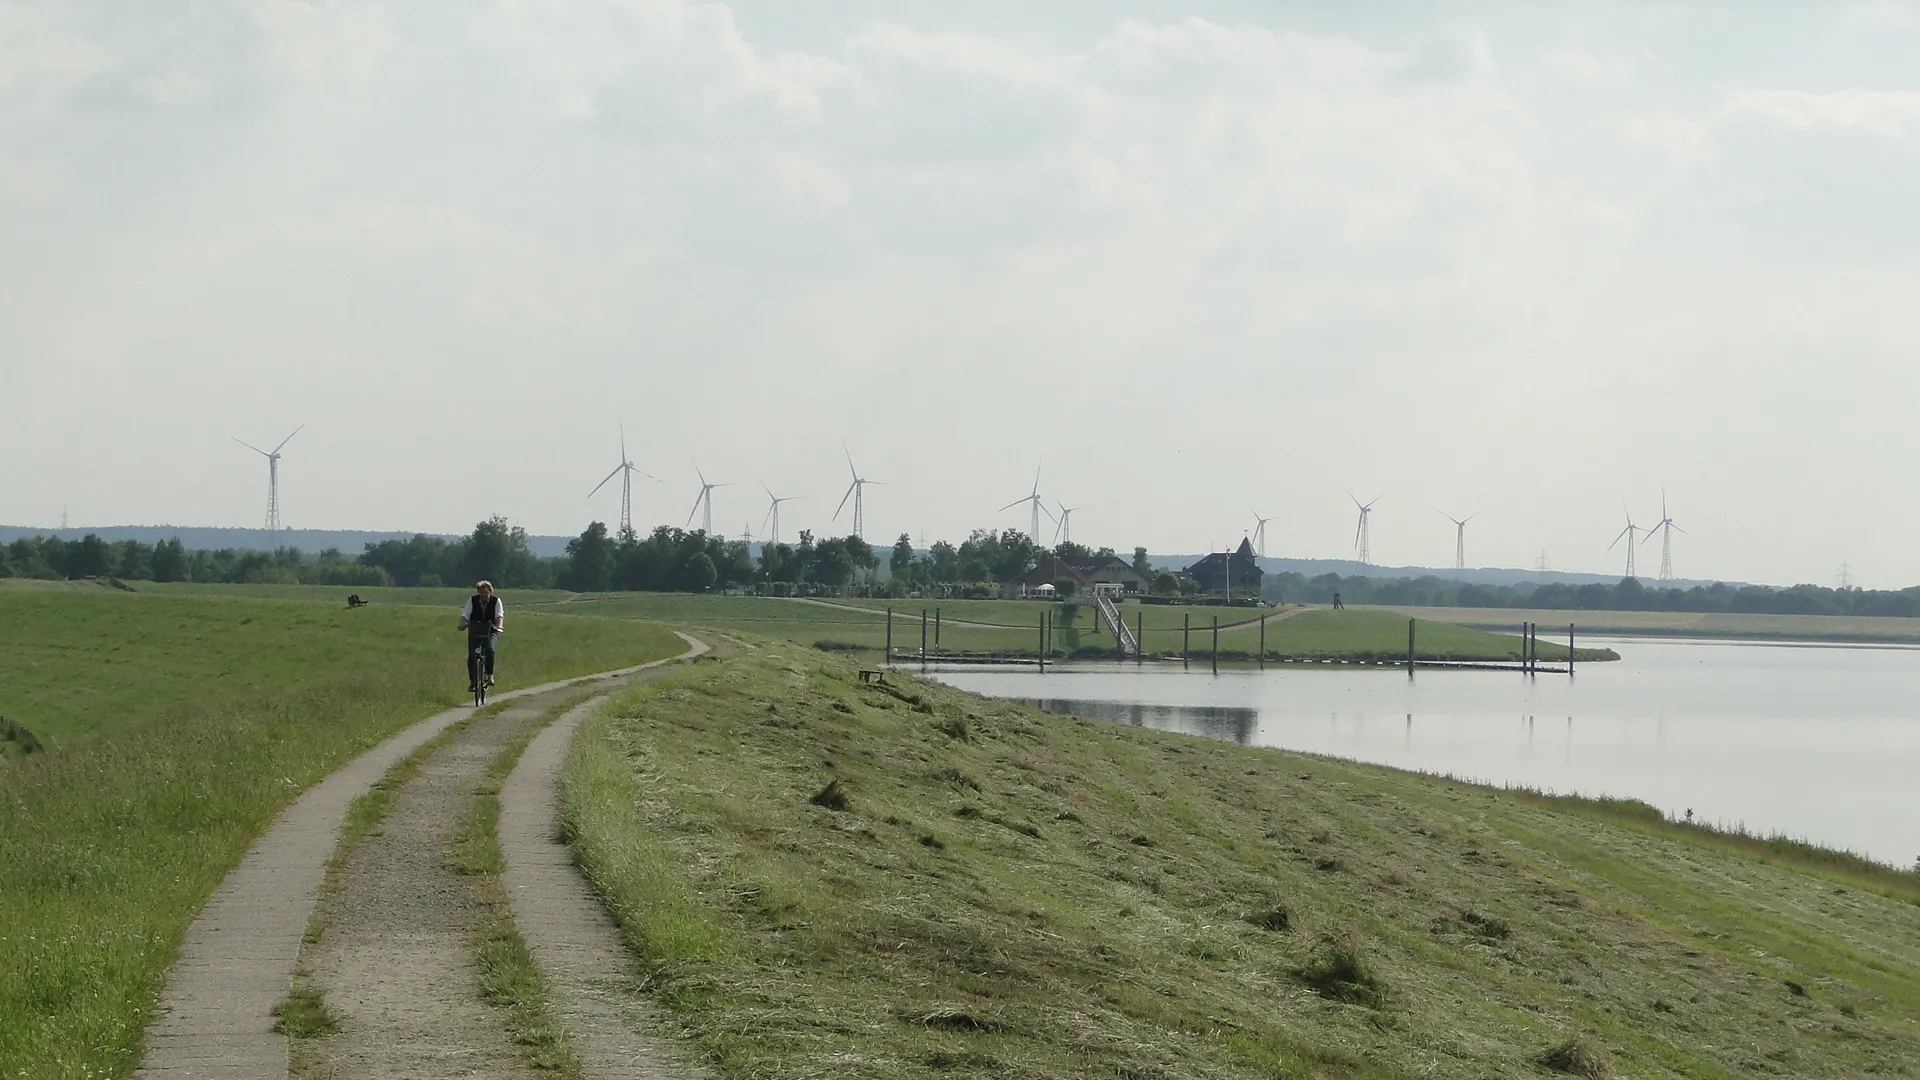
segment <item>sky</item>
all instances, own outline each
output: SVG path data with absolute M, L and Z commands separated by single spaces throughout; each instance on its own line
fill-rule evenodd
M 1469 563 L 1607 572 L 1624 565 L 1618 532 L 1671 511 L 1676 574 L 1742 580 L 1898 587 L 1918 582 L 1920 399 L 1920 4 L 1646 3 L 1584 5 L 1111 0 L 695 4 L 674 0 L 0 2 L 0 461 L 0 523 L 257 525 L 265 514 L 266 464 L 233 438 L 268 447 L 302 424 L 281 465 L 283 521 L 295 527 L 463 531 L 488 514 L 561 535 L 618 515 L 617 483 L 586 497 L 627 446 L 637 467 L 635 523 L 684 525 L 704 470 L 720 530 L 763 536 L 768 486 L 783 496 L 782 532 L 843 533 L 848 451 L 868 478 L 867 537 L 961 538 L 972 528 L 1024 527 L 1033 478 L 1086 544 L 1187 553 L 1235 544 L 1264 515 L 1270 555 L 1350 557 L 1358 498 L 1380 496 L 1370 534 L 1377 563 L 1451 565 L 1454 517 L 1470 514 Z

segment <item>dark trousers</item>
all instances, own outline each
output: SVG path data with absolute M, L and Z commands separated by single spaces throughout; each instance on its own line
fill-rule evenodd
M 480 676 L 482 663 L 486 676 L 492 676 L 495 669 L 496 641 L 498 635 L 489 635 L 480 637 L 470 637 L 467 661 L 470 685 L 475 684 Z

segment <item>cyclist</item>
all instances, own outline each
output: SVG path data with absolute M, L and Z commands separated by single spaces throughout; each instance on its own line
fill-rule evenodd
M 504 602 L 494 594 L 492 583 L 486 579 L 476 582 L 476 594 L 467 600 L 459 618 L 458 628 L 467 632 L 469 642 L 467 664 L 469 676 L 469 692 L 476 692 L 483 674 L 488 686 L 492 686 L 495 666 L 495 648 L 498 636 L 504 632 Z M 484 674 L 480 668 L 484 662 Z

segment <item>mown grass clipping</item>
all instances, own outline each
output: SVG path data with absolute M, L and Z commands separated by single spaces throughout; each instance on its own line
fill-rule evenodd
M 647 989 L 723 1077 L 1345 1077 L 1617 1075 L 1713 1077 L 1898 1075 L 1920 1056 L 1920 907 L 1845 879 L 1619 819 L 1603 810 L 1375 768 L 1037 713 L 891 673 L 896 690 L 861 684 L 854 668 L 814 650 L 771 644 L 634 689 L 586 724 L 566 765 L 562 817 L 578 857 L 642 962 Z

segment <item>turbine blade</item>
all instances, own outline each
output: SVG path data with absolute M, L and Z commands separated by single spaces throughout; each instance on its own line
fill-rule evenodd
M 263 456 L 269 457 L 273 456 L 269 452 L 259 449 L 259 448 L 236 437 L 233 437 L 233 440 Z
M 275 449 L 272 453 L 277 454 L 296 435 L 306 426 L 302 424 L 286 437 Z
M 1061 519 L 1045 506 L 1044 501 L 1036 500 L 1036 503 L 1041 512 L 1047 516 L 1048 518 L 1057 522 Z
M 1670 520 L 1666 524 L 1673 530 L 1678 531 L 1686 535 L 1690 535 L 1682 528 L 1675 524 Z
M 1609 546 L 1609 551 L 1613 550 L 1618 544 L 1621 538 L 1628 536 L 1633 527 L 1630 525 L 1625 529 L 1623 529 L 1621 533 L 1617 535 L 1615 539 Z
M 590 491 L 587 498 L 591 498 L 595 494 L 603 487 L 626 466 L 617 466 L 598 484 Z
M 1015 506 L 1022 505 L 1032 500 L 1032 495 L 1007 504 L 998 510 L 1002 512 Z
M 1353 545 L 1356 550 L 1358 549 L 1361 532 L 1364 527 L 1365 519 L 1364 508 L 1356 524 L 1356 530 Z
M 687 523 L 690 527 L 693 518 L 700 508 L 701 502 L 707 493 L 703 490 L 701 494 L 697 496 L 687 520 Z
M 628 464 L 626 467 L 632 471 L 646 477 L 651 480 L 657 483 L 665 483 L 661 479 L 657 477 L 636 468 Z
M 628 460 L 624 440 L 624 423 L 619 424 L 620 438 L 620 443 L 621 455 L 623 463 Z
M 859 485 L 859 481 L 857 480 L 851 484 L 844 495 L 831 520 L 837 520 L 840 513 L 844 509 L 847 502 L 852 496 Z
M 843 451 L 850 469 L 850 473 L 857 481 L 858 477 L 857 469 L 851 459 L 850 452 L 843 439 Z

